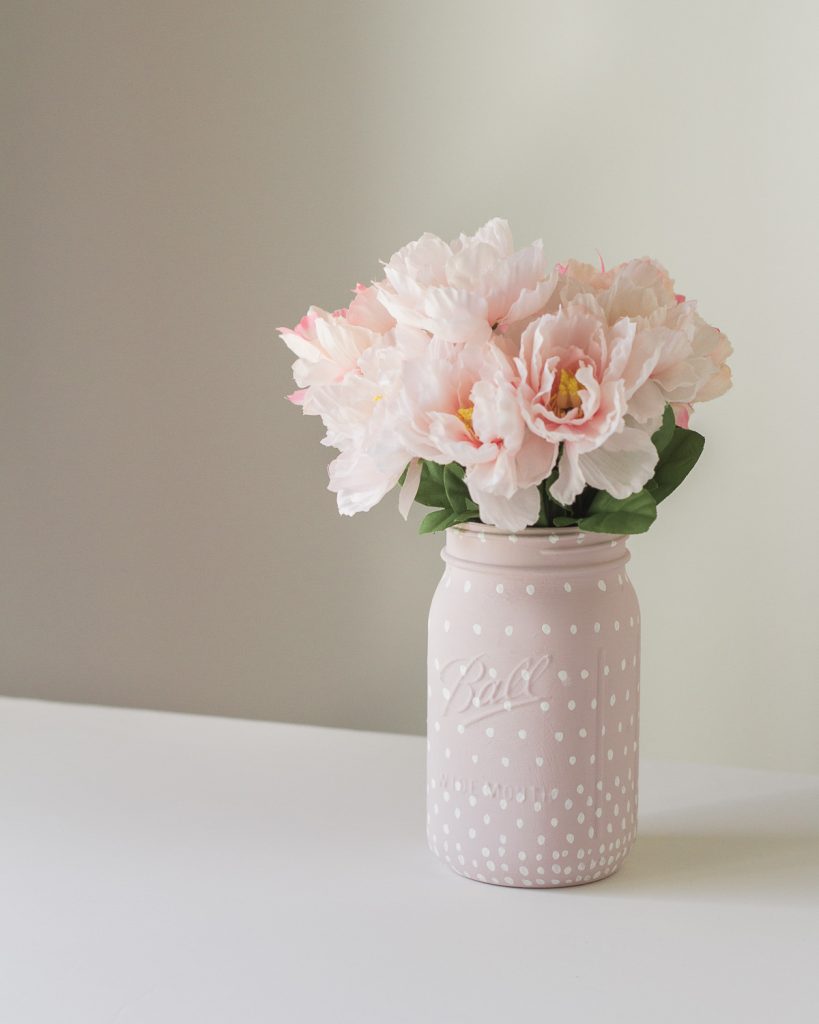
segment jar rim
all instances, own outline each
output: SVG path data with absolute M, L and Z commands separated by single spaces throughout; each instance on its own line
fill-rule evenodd
M 527 527 L 520 531 L 510 531 L 481 523 L 468 522 L 454 525 L 447 530 L 471 533 L 483 533 L 488 535 L 514 537 L 520 538 L 546 536 L 557 536 L 574 537 L 583 534 L 587 536 L 607 541 L 628 538 L 628 534 L 601 533 L 590 531 L 583 531 L 578 527 Z

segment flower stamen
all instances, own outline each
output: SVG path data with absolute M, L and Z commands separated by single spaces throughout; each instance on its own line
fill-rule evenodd
M 574 374 L 561 368 L 559 378 L 554 381 L 548 405 L 551 411 L 561 418 L 566 416 L 570 411 L 581 407 L 582 401 L 579 392 L 585 389 Z
M 460 419 L 470 432 L 474 432 L 472 424 L 474 410 L 474 406 L 458 408 L 457 415 L 459 419 Z

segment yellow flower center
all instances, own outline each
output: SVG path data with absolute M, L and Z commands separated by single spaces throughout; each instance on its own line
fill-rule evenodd
M 472 425 L 474 406 L 471 406 L 458 409 L 457 415 L 468 429 L 472 430 Z
M 574 374 L 561 368 L 559 379 L 554 382 L 549 402 L 549 409 L 558 416 L 563 417 L 571 410 L 581 407 L 581 398 L 579 392 L 584 390 L 583 385 L 579 383 Z
M 373 399 L 373 403 L 376 403 L 382 400 L 384 396 L 381 394 L 376 394 Z

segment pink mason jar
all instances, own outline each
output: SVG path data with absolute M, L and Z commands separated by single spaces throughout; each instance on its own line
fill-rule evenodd
M 515 535 L 477 524 L 465 524 L 446 531 L 445 570 L 432 602 L 429 620 L 428 679 L 428 842 L 433 852 L 461 876 L 499 885 L 546 888 L 577 885 L 606 878 L 620 867 L 636 836 L 639 705 L 640 622 L 638 601 L 625 569 L 629 556 L 625 537 L 580 532 L 576 529 L 530 529 Z

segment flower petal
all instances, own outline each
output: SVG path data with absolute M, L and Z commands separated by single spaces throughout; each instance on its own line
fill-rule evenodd
M 622 431 L 612 436 L 603 446 L 579 455 L 579 462 L 582 473 L 588 485 L 607 492 L 616 498 L 624 498 L 641 489 L 653 475 L 658 459 L 658 454 L 647 433 L 636 427 L 624 427 Z
M 482 491 L 469 484 L 471 497 L 478 503 L 481 520 L 485 523 L 510 532 L 517 532 L 536 522 L 540 513 L 540 494 L 536 486 L 519 490 L 508 498 Z

